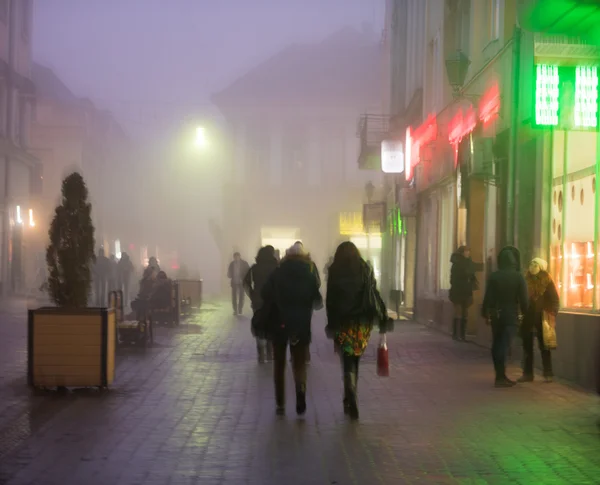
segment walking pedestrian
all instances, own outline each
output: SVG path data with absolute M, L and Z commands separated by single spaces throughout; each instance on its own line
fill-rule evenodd
M 255 259 L 256 262 L 247 273 L 244 279 L 244 288 L 248 297 L 250 298 L 252 310 L 255 313 L 261 309 L 263 305 L 263 301 L 261 293 L 268 280 L 277 267 L 278 263 L 275 257 L 275 251 L 273 247 L 269 245 L 264 247 L 260 248 Z M 256 335 L 256 339 L 258 359 L 259 363 L 272 360 L 272 344 L 266 340 L 266 335 Z
M 307 352 L 311 339 L 311 323 L 315 302 L 320 300 L 320 281 L 313 262 L 302 244 L 294 244 L 287 252 L 279 267 L 274 271 L 263 289 L 262 295 L 265 305 L 270 305 L 272 309 L 268 324 L 269 336 L 273 343 L 274 357 L 274 379 L 276 406 L 276 414 L 281 415 L 285 414 L 285 373 L 287 348 L 289 343 L 296 391 L 296 409 L 298 416 L 306 412 L 306 368 Z
M 390 328 L 392 323 L 388 317 L 385 305 L 377 289 L 375 277 L 372 269 L 362 258 L 358 249 L 352 242 L 343 242 L 338 246 L 332 263 L 329 269 L 326 299 L 327 322 L 326 333 L 329 338 L 333 339 L 335 348 L 340 357 L 343 376 L 344 392 L 343 402 L 344 412 L 354 419 L 358 419 L 357 386 L 360 359 L 366 349 L 374 324 L 378 324 L 380 333 L 384 335 Z
M 96 305 L 100 307 L 103 307 L 107 305 L 107 287 L 110 270 L 110 264 L 108 259 L 105 255 L 104 248 L 101 247 L 98 251 L 94 267 L 94 281 Z
M 521 334 L 523 346 L 523 375 L 517 382 L 530 382 L 534 380 L 533 367 L 533 355 L 534 337 L 536 333 L 542 360 L 544 378 L 546 382 L 552 382 L 553 376 L 551 351 L 545 347 L 543 332 L 543 324 L 544 312 L 548 314 L 550 322 L 554 325 L 559 306 L 559 298 L 556 287 L 547 269 L 548 265 L 546 261 L 540 258 L 534 258 L 530 263 L 525 276 L 529 298 L 529 305 L 521 326 Z
M 452 254 L 451 259 L 452 266 L 451 268 L 449 298 L 454 306 L 454 312 L 452 338 L 455 340 L 466 341 L 466 330 L 468 314 L 468 310 L 473 302 L 473 291 L 478 288 L 478 283 L 475 274 L 475 266 L 470 256 L 470 249 L 465 246 L 460 246 L 455 253 Z
M 108 276 L 108 291 L 110 292 L 118 289 L 118 265 L 116 255 L 111 254 L 109 258 L 109 262 L 108 267 L 109 267 Z
M 242 259 L 239 252 L 235 252 L 233 256 L 233 260 L 230 264 L 228 270 L 228 277 L 231 281 L 232 303 L 234 315 L 241 315 L 243 310 L 244 302 L 244 294 L 243 281 L 249 269 L 248 263 Z
M 516 248 L 508 246 L 500 251 L 497 258 L 498 270 L 492 273 L 487 283 L 482 308 L 482 314 L 492 326 L 492 355 L 495 371 L 495 386 L 501 388 L 513 386 L 517 383 L 506 376 L 506 361 L 512 340 L 516 333 L 521 316 L 526 314 L 528 307 L 527 285 L 523 276 L 520 272 L 520 254 Z
M 129 256 L 126 252 L 123 252 L 117 266 L 118 282 L 118 286 L 123 292 L 123 306 L 126 307 L 129 305 L 130 295 L 130 287 L 131 277 L 134 271 L 134 267 Z

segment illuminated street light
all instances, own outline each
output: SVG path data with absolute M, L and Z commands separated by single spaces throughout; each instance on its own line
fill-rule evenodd
M 195 143 L 197 147 L 201 148 L 205 148 L 207 144 L 206 133 L 206 131 L 204 127 L 201 126 L 196 128 L 196 132 Z

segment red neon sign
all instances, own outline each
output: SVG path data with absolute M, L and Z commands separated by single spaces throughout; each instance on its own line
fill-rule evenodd
M 465 110 L 461 107 L 448 124 L 449 133 L 448 140 L 454 150 L 454 164 L 456 168 L 458 157 L 458 147 L 461 141 L 473 131 L 479 121 L 486 125 L 498 116 L 501 103 L 499 86 L 496 81 L 481 97 L 477 112 L 471 105 Z M 405 149 L 405 158 L 406 162 L 405 175 L 407 180 L 412 179 L 414 167 L 420 162 L 419 155 L 421 147 L 435 140 L 437 136 L 437 124 L 436 115 L 429 115 L 423 124 L 413 131 L 408 127 L 406 132 Z
M 479 118 L 485 126 L 491 121 L 496 118 L 500 110 L 500 91 L 497 81 L 484 93 L 479 103 Z
M 405 145 L 407 153 L 405 154 L 406 164 L 405 174 L 406 180 L 410 180 L 413 175 L 413 169 L 419 162 L 419 155 L 421 147 L 435 140 L 437 136 L 437 122 L 436 115 L 429 115 L 423 124 L 411 133 L 410 128 L 407 129 Z

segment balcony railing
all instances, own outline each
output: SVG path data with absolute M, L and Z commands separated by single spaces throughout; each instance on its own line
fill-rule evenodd
M 360 117 L 358 124 L 357 135 L 360 140 L 360 151 L 358 163 L 360 169 L 378 170 L 381 166 L 381 142 L 388 136 L 389 130 L 389 116 L 380 114 L 365 114 Z

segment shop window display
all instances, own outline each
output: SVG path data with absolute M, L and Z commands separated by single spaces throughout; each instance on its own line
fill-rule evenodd
M 594 220 L 596 207 L 595 176 L 597 153 L 597 133 L 581 131 L 554 131 L 553 136 L 553 179 L 551 195 L 550 248 L 550 271 L 557 284 L 562 307 L 574 309 L 592 309 L 594 305 L 594 267 L 596 263 L 595 252 Z

